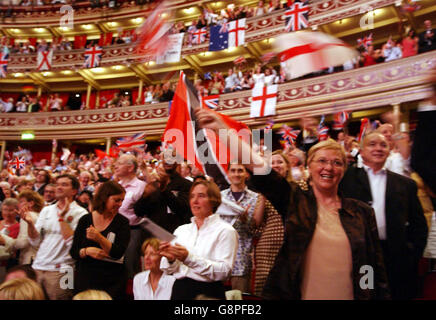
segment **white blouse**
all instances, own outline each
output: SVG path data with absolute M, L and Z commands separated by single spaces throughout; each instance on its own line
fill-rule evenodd
M 149 279 L 150 271 L 148 270 L 140 273 L 135 276 L 133 282 L 133 292 L 135 300 L 170 300 L 172 292 L 172 288 L 174 283 L 176 279 L 173 275 L 169 275 L 164 272 L 159 280 L 158 285 L 155 292 L 153 292 Z
M 212 214 L 204 220 L 204 222 L 199 230 L 195 222 L 195 217 L 191 217 L 191 223 L 180 226 L 173 232 L 176 237 L 175 242 L 185 247 L 190 252 L 184 262 L 177 260 L 170 264 L 165 257 L 162 258 L 160 267 L 163 271 L 174 275 L 177 279 L 190 278 L 194 280 L 206 282 L 223 281 L 229 277 L 233 268 L 236 256 L 238 245 L 238 233 L 231 225 L 220 218 L 218 214 Z

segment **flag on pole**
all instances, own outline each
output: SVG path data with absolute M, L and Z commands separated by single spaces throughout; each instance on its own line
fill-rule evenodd
M 244 18 L 242 19 L 236 20 L 228 22 L 228 46 L 229 48 L 233 47 L 237 47 L 244 44 L 245 42 L 245 25 L 246 19 Z
M 343 111 L 336 113 L 334 116 L 333 130 L 341 130 L 343 129 L 345 124 L 348 120 L 349 119 L 349 115 L 346 111 Z
M 246 62 L 246 60 L 244 56 L 241 56 L 237 58 L 233 61 L 235 65 L 238 65 Z
M 195 89 L 182 71 L 179 77 L 179 81 L 174 96 L 172 110 L 167 123 L 162 140 L 162 145 L 167 146 L 171 145 L 180 156 L 197 167 L 202 172 L 214 178 L 214 181 L 222 188 L 226 187 L 230 184 L 227 175 L 227 170 L 228 164 L 231 158 L 231 153 L 225 142 L 220 141 L 218 136 L 211 131 L 206 129 L 200 129 L 196 124 L 195 109 L 201 108 L 197 93 Z M 218 114 L 227 125 L 237 131 L 244 129 L 249 130 L 245 125 L 236 121 L 225 115 Z
M 328 134 L 329 128 L 324 124 L 325 119 L 324 114 L 321 118 L 320 122 L 317 129 L 318 131 L 318 139 L 319 141 L 323 141 L 328 139 Z
M 158 55 L 166 50 L 168 43 L 168 31 L 170 30 L 171 26 L 166 19 L 162 14 L 163 12 L 167 13 L 171 11 L 168 7 L 167 1 L 163 1 L 162 3 L 157 6 L 141 25 L 137 28 L 136 32 L 138 36 L 138 40 L 136 50 L 139 54 L 144 55 Z
M 50 70 L 52 67 L 53 49 L 49 49 L 51 50 L 42 51 L 38 51 L 37 58 L 37 71 Z
M 22 158 L 14 157 L 16 158 L 9 162 L 10 167 L 14 169 L 15 170 L 19 170 L 25 168 L 25 163 L 26 163 L 24 158 Z
M 277 91 L 278 85 L 273 85 L 265 86 L 257 85 L 252 90 L 252 96 L 250 113 L 250 117 L 262 117 L 266 116 L 275 115 L 275 110 L 277 102 Z
M 278 56 L 281 63 L 286 73 L 286 77 L 289 79 L 297 78 L 310 73 L 319 71 L 334 66 L 342 65 L 346 62 L 353 59 L 359 55 L 357 51 L 351 48 L 341 40 L 326 34 L 319 32 L 314 32 L 302 31 L 300 32 L 287 33 L 279 35 L 274 43 L 275 48 L 279 51 Z
M 85 53 L 84 54 L 85 58 L 84 65 L 85 68 L 94 68 L 99 66 L 101 61 L 102 55 L 103 52 L 101 47 L 97 46 L 93 46 L 90 48 L 85 49 Z
M 279 132 L 282 136 L 282 140 L 289 142 L 291 145 L 295 145 L 296 140 L 300 132 L 300 130 L 293 129 L 293 128 L 286 125 L 283 125 Z
M 360 131 L 357 140 L 359 142 L 361 142 L 363 138 L 367 132 L 369 125 L 370 127 L 370 122 L 368 118 L 362 118 L 361 121 Z
M 309 27 L 309 7 L 306 3 L 298 2 L 294 2 L 285 12 L 285 16 L 286 20 L 285 25 L 285 32 L 297 31 Z
M 144 133 L 137 133 L 132 136 L 128 137 L 120 138 L 116 141 L 116 143 L 119 149 L 123 151 L 131 151 L 135 149 L 140 149 L 140 148 L 145 146 L 145 140 L 146 134 Z
M 266 123 L 266 125 L 264 129 L 264 132 L 267 133 L 271 131 L 272 131 L 272 129 L 274 125 L 274 121 L 272 119 L 268 119 Z

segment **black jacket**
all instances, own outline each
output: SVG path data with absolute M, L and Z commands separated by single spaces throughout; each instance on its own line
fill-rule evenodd
M 177 227 L 183 224 L 190 223 L 190 219 L 192 216 L 189 203 L 189 191 L 193 183 L 182 177 L 177 173 L 173 173 L 170 177 L 170 181 L 164 191 L 157 190 L 145 197 L 140 198 L 134 205 L 134 210 L 136 215 L 141 217 L 146 216 L 154 222 L 168 231 L 172 233 Z M 172 211 L 168 214 L 168 207 Z
M 417 187 L 415 181 L 387 170 L 385 205 L 386 223 L 386 248 L 384 251 L 384 259 L 393 299 L 404 299 L 413 298 L 415 287 L 414 283 L 417 275 L 417 271 L 418 263 L 421 257 L 427 241 L 427 235 L 428 229 L 421 205 L 417 196 Z M 340 184 L 340 190 L 344 196 L 360 200 L 370 205 L 372 204 L 372 196 L 368 177 L 365 169 L 354 166 L 348 168 Z

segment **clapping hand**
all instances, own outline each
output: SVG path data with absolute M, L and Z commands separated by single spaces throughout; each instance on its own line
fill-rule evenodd
M 166 257 L 170 263 L 172 263 L 176 260 L 182 261 L 183 263 L 189 254 L 188 250 L 183 246 L 178 244 L 172 245 L 168 242 L 162 242 L 159 247 L 159 254 L 162 256 Z
M 240 214 L 239 218 L 242 223 L 246 223 L 248 219 L 248 210 L 250 209 L 251 205 L 249 204 L 244 211 L 244 212 Z
M 94 241 L 98 243 L 100 239 L 102 236 L 100 232 L 93 226 L 92 225 L 86 229 L 86 238 L 90 240 Z
M 71 202 L 70 199 L 66 198 L 65 199 L 65 204 L 64 208 L 60 214 L 61 219 L 62 218 L 65 217 L 65 216 L 68 212 L 69 211 Z

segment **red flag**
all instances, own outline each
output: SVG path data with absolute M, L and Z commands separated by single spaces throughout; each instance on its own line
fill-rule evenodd
M 181 72 L 172 105 L 172 109 L 164 133 L 162 140 L 164 144 L 173 146 L 179 155 L 193 164 L 202 172 L 214 178 L 215 182 L 222 188 L 228 186 L 229 182 L 227 176 L 227 167 L 232 155 L 224 141 L 220 141 L 218 136 L 209 130 L 201 129 L 196 125 L 196 120 L 194 112 L 197 108 L 201 108 L 200 102 L 193 86 L 187 79 L 184 73 Z M 247 126 L 234 120 L 227 116 L 217 113 L 227 125 L 238 132 L 242 129 L 249 131 Z
M 97 156 L 98 160 L 101 160 L 109 156 L 106 153 L 101 150 L 97 149 L 94 149 L 95 153 Z

